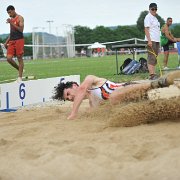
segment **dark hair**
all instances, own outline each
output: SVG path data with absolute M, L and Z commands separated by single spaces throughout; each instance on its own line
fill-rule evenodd
M 54 92 L 55 90 L 54 94 L 55 95 L 51 98 L 59 100 L 64 100 L 63 94 L 64 96 L 64 89 L 67 89 L 72 87 L 74 83 L 75 84 L 78 86 L 79 86 L 77 82 L 72 82 L 74 81 L 69 82 L 69 81 L 65 83 L 62 82 L 58 84 L 58 85 L 54 87 Z
M 157 4 L 155 3 L 151 3 L 149 6 L 149 10 L 151 8 L 155 8 L 156 7 L 157 9 Z
M 14 6 L 10 5 L 7 7 L 7 11 L 11 10 L 15 10 Z
M 169 17 L 168 16 L 167 21 L 173 18 Z

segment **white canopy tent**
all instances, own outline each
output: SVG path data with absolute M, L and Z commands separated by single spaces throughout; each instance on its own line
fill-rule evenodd
M 88 49 L 92 49 L 101 48 L 106 48 L 106 46 L 99 43 L 100 42 L 95 42 L 95 43 L 89 46 L 88 45 Z
M 90 56 L 97 57 L 106 55 L 105 54 L 105 50 L 106 46 L 97 42 L 95 42 L 95 43 L 89 46 L 88 47 L 89 52 Z

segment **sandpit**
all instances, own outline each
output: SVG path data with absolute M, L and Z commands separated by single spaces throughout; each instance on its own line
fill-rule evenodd
M 107 180 L 118 179 L 135 180 L 144 179 L 148 180 L 157 179 L 180 179 L 180 116 L 180 96 L 175 93 L 174 87 L 163 88 L 164 96 L 162 99 L 159 95 L 154 99 L 128 103 L 119 104 L 115 106 L 105 103 L 98 108 L 90 112 L 88 109 L 88 102 L 84 101 L 80 109 L 79 115 L 76 120 L 66 120 L 72 104 L 68 103 L 40 107 L 22 108 L 16 112 L 6 113 L 0 113 L 0 180 L 27 180 L 31 179 L 36 180 L 53 180 L 57 179 L 74 180 L 80 179 Z M 166 98 L 170 92 L 175 96 Z

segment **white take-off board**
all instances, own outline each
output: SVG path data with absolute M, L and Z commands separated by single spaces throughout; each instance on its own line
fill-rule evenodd
M 65 82 L 70 81 L 74 81 L 78 83 L 79 85 L 80 81 L 80 75 L 72 75 L 70 76 L 66 76 L 58 77 L 43 79 L 24 81 L 20 82 L 22 83 L 13 82 L 4 84 L 0 84 L 0 110 L 7 110 L 20 107 L 23 106 L 44 102 L 51 101 L 53 94 L 55 85 L 56 87 L 61 81 Z

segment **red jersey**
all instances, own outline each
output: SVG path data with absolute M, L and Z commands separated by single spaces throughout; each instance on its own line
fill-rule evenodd
M 12 25 L 10 25 L 10 40 L 14 40 L 23 39 L 23 33 L 19 31 Z M 11 18 L 11 22 L 17 26 L 19 26 L 20 21 L 19 20 L 19 16 L 18 14 L 15 18 Z

